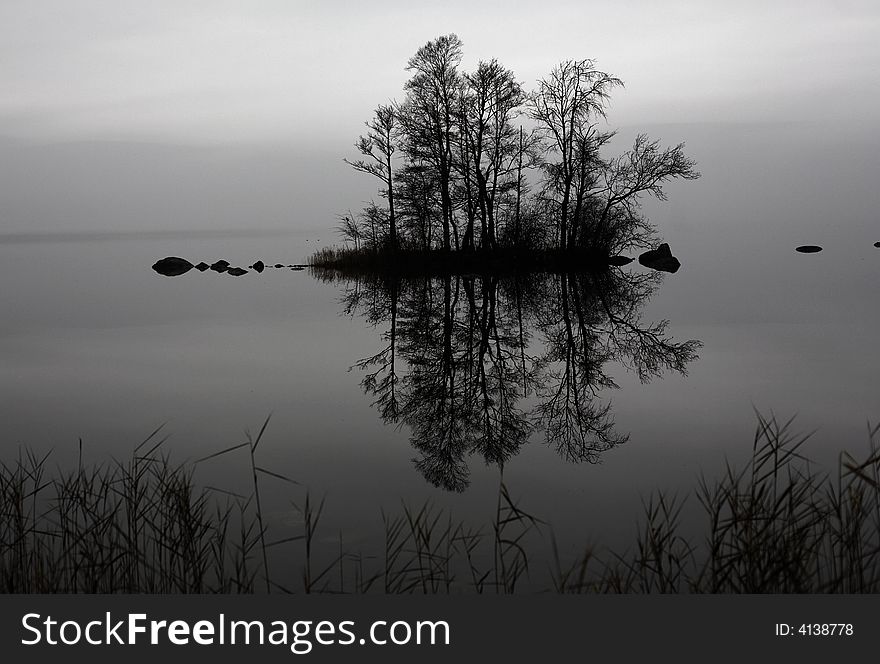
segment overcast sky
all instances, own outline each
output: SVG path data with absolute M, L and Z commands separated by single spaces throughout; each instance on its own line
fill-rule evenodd
M 736 192 L 727 210 L 738 220 L 747 216 L 742 204 L 754 202 L 753 219 L 847 220 L 842 208 L 860 210 L 848 223 L 867 224 L 877 206 L 865 192 L 875 192 L 880 112 L 880 0 L 663 0 L 570 0 L 417 2 L 397 0 L 298 2 L 290 0 L 0 0 L 0 233 L 139 229 L 314 228 L 331 235 L 336 215 L 376 197 L 376 182 L 343 164 L 376 105 L 402 96 L 406 62 L 423 43 L 453 31 L 464 41 L 466 70 L 482 59 L 499 58 L 528 89 L 563 58 L 595 58 L 601 68 L 623 79 L 627 88 L 615 91 L 608 117 L 610 127 L 622 129 L 616 152 L 640 129 L 669 145 L 685 140 L 704 177 L 657 212 L 670 216 L 662 225 L 697 223 L 725 227 L 716 209 L 719 197 Z M 833 164 L 834 184 L 809 184 L 827 175 Z M 824 202 L 833 202 L 833 211 L 817 212 Z
M 528 87 L 562 58 L 596 58 L 601 68 L 622 78 L 627 88 L 616 93 L 610 116 L 613 125 L 664 122 L 754 122 L 825 119 L 860 124 L 879 115 L 880 3 L 875 0 L 677 0 L 496 2 L 472 0 L 428 3 L 400 0 L 298 2 L 277 0 L 161 0 L 4 0 L 0 10 L 0 135 L 41 140 L 130 139 L 169 142 L 314 142 L 337 136 L 349 143 L 375 104 L 401 95 L 405 62 L 421 44 L 443 33 L 456 32 L 465 43 L 465 66 L 496 56 Z

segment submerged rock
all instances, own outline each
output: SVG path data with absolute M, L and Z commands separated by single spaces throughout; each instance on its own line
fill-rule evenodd
M 187 272 L 193 268 L 193 264 L 183 258 L 175 257 L 167 257 L 156 262 L 152 267 L 153 270 L 164 276 L 179 276 Z
M 206 263 L 202 261 L 195 266 L 196 269 L 202 272 L 208 270 L 210 266 Z
M 256 272 L 261 273 L 265 270 L 265 265 L 262 261 L 258 260 L 252 266 L 252 267 Z
M 673 273 L 677 272 L 681 265 L 677 258 L 673 256 L 670 248 L 667 243 L 663 243 L 656 249 L 642 253 L 639 257 L 639 262 L 643 265 L 651 269 Z
M 822 251 L 822 247 L 815 245 L 804 245 L 796 247 L 796 251 L 802 253 L 816 253 Z
M 241 276 L 248 273 L 248 271 L 239 267 L 233 267 L 227 269 L 227 274 L 234 276 Z
M 630 257 L 620 256 L 613 256 L 608 259 L 608 265 L 613 266 L 622 266 L 631 263 L 634 259 Z
M 210 267 L 210 269 L 216 272 L 221 273 L 227 271 L 230 265 L 228 261 L 224 260 L 220 260 L 213 263 Z
M 874 247 L 880 248 L 880 242 L 875 242 L 874 245 Z
M 284 267 L 284 265 L 279 263 L 277 263 L 273 266 L 276 268 L 280 268 L 279 269 Z

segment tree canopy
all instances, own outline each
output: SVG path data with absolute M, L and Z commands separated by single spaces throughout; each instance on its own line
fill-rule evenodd
M 344 216 L 339 232 L 361 252 L 398 251 L 491 252 L 500 248 L 540 251 L 592 251 L 610 255 L 630 248 L 649 247 L 656 238 L 655 227 L 642 215 L 640 202 L 645 195 L 665 200 L 664 186 L 672 179 L 694 179 L 700 176 L 681 144 L 668 148 L 640 133 L 623 155 L 607 156 L 605 152 L 617 132 L 607 129 L 606 114 L 612 91 L 624 84 L 588 59 L 562 61 L 529 92 L 498 60 L 480 61 L 473 71 L 461 71 L 463 44 L 455 34 L 448 34 L 423 45 L 409 61 L 403 99 L 378 106 L 355 145 L 361 158 L 346 163 L 380 180 L 379 194 L 387 203 L 370 202 L 361 214 Z

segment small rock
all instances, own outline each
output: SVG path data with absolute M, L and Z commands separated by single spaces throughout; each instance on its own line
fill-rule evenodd
M 875 242 L 874 245 L 874 247 L 880 248 L 880 242 Z
M 251 266 L 256 272 L 261 273 L 264 271 L 265 267 L 264 263 L 259 260 L 256 262 Z
M 655 270 L 673 273 L 677 272 L 681 265 L 677 258 L 672 255 L 669 245 L 667 243 L 663 243 L 656 249 L 642 253 L 639 257 L 639 262 L 645 266 Z
M 212 270 L 219 273 L 222 273 L 228 270 L 229 266 L 229 262 L 225 260 L 219 260 L 211 265 L 210 268 Z
M 817 253 L 823 250 L 822 247 L 815 245 L 804 245 L 796 247 L 796 251 L 802 253 Z
M 293 271 L 301 271 L 305 269 L 303 266 L 295 265 L 297 266 L 290 266 L 290 269 Z
M 620 256 L 613 256 L 608 259 L 608 265 L 615 266 L 622 266 L 631 263 L 634 259 L 630 257 Z
M 202 272 L 208 270 L 210 266 L 206 263 L 202 261 L 195 266 L 195 268 Z
M 277 263 L 273 266 L 276 268 L 280 268 L 279 269 L 284 267 L 284 265 L 279 263 Z
M 179 276 L 187 272 L 193 268 L 193 264 L 186 260 L 178 257 L 167 257 L 156 262 L 152 267 L 156 272 L 164 276 Z
M 248 273 L 248 271 L 238 267 L 227 268 L 227 274 L 234 276 L 241 276 Z

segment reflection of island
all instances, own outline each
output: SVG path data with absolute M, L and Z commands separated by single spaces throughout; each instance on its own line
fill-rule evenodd
M 617 387 L 605 368 L 609 362 L 621 364 L 646 381 L 666 370 L 684 373 L 700 345 L 699 341 L 674 342 L 666 333 L 667 320 L 644 325 L 639 312 L 662 278 L 657 274 L 632 274 L 616 270 L 599 273 L 523 274 L 513 277 L 452 275 L 404 280 L 375 275 L 347 278 L 344 302 L 347 313 L 359 313 L 372 324 L 385 327 L 385 347 L 356 364 L 364 371 L 363 388 L 377 397 L 374 403 L 383 421 L 408 427 L 413 447 L 420 452 L 415 464 L 430 483 L 449 490 L 462 491 L 468 486 L 467 458 L 474 454 L 499 467 L 518 452 L 535 428 L 544 429 L 546 442 L 570 462 L 596 461 L 602 452 L 627 440 L 627 435 L 616 432 L 609 402 L 598 399 L 601 389 Z M 319 279 L 340 279 L 336 272 L 314 270 Z

